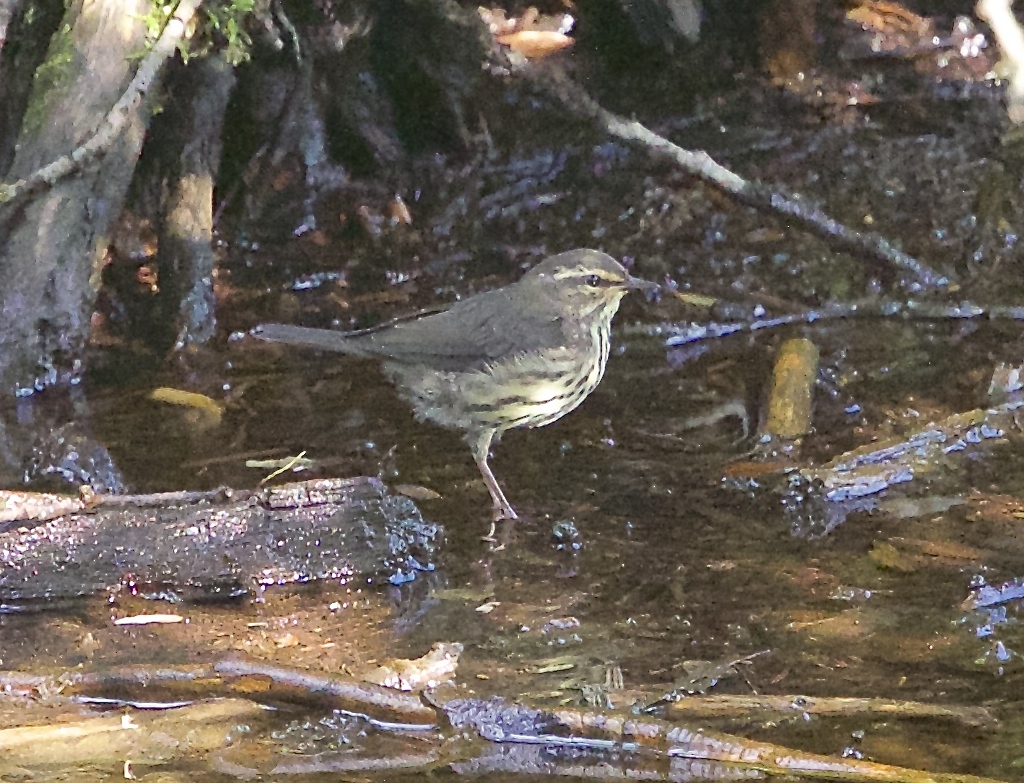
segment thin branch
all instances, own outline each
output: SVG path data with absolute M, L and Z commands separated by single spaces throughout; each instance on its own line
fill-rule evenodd
M 669 158 L 686 171 L 717 186 L 758 210 L 780 214 L 793 219 L 809 230 L 843 250 L 862 256 L 866 255 L 888 263 L 909 273 L 915 280 L 907 286 L 913 290 L 948 287 L 950 280 L 894 246 L 891 242 L 876 234 L 856 231 L 835 220 L 818 208 L 797 195 L 790 195 L 756 181 L 748 181 L 719 164 L 705 152 L 688 150 L 655 133 L 637 121 L 627 120 L 607 110 L 562 71 L 556 68 L 530 69 L 525 71 L 540 85 L 553 94 L 561 104 L 576 114 L 595 120 L 606 132 L 625 141 L 641 145 L 652 153 Z
M 203 0 L 181 0 L 159 37 L 140 64 L 132 81 L 104 119 L 99 129 L 85 142 L 69 154 L 62 157 L 11 184 L 0 183 L 0 205 L 7 205 L 16 199 L 24 198 L 38 191 L 52 186 L 103 155 L 116 140 L 136 113 L 155 81 L 164 63 L 174 54 L 180 41 L 185 38 L 189 24 Z
M 988 708 L 979 705 L 933 704 L 922 702 L 873 698 L 839 697 L 811 697 L 799 695 L 705 695 L 697 697 L 681 699 L 666 705 L 666 714 L 674 719 L 695 718 L 768 719 L 771 715 L 864 716 L 884 716 L 898 718 L 933 718 L 953 720 L 973 727 L 992 727 L 998 722 L 995 716 Z
M 667 346 L 679 346 L 710 339 L 716 339 L 740 333 L 750 333 L 800 324 L 812 324 L 827 320 L 862 318 L 898 318 L 903 320 L 934 321 L 985 319 L 992 321 L 1024 321 L 1024 307 L 978 304 L 967 301 L 956 304 L 911 300 L 871 299 L 846 303 L 831 302 L 821 307 L 772 317 L 740 322 L 700 322 L 664 323 L 654 326 L 646 325 L 623 328 L 626 334 L 655 334 L 664 338 Z

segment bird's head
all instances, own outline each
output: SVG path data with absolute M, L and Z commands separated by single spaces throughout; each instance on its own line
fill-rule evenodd
M 638 278 L 632 277 L 620 263 L 605 253 L 589 249 L 577 249 L 558 254 L 544 260 L 531 269 L 523 279 L 549 288 L 553 295 L 580 317 L 606 311 L 609 317 L 616 312 L 622 297 L 630 290 L 653 291 L 658 289 L 657 284 Z

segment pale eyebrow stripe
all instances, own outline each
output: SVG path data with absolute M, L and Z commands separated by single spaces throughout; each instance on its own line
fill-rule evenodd
M 604 270 L 589 270 L 578 267 L 576 268 L 568 269 L 558 272 L 553 275 L 553 279 L 559 280 L 586 275 L 594 275 L 608 282 L 612 282 L 616 283 L 623 282 L 624 278 L 608 272 Z

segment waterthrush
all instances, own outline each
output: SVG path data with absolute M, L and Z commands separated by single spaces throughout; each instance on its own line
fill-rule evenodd
M 264 340 L 312 347 L 383 360 L 383 369 L 419 418 L 463 431 L 492 498 L 495 520 L 517 518 L 487 463 L 491 444 L 507 430 L 521 427 L 535 428 L 550 424 L 578 407 L 602 380 L 609 354 L 611 323 L 623 297 L 630 289 L 655 290 L 658 285 L 633 277 L 615 259 L 597 250 L 577 249 L 550 257 L 533 267 L 524 277 L 511 285 L 467 298 L 439 313 L 389 323 L 371 329 L 349 333 L 279 324 L 258 325 L 251 333 Z

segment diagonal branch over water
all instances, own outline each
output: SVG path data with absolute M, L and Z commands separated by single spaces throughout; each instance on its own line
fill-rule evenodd
M 910 279 L 901 281 L 912 292 L 933 288 L 947 288 L 951 282 L 949 276 L 938 272 L 895 246 L 892 242 L 877 234 L 857 231 L 830 217 L 822 210 L 799 195 L 792 195 L 760 182 L 747 180 L 718 163 L 707 152 L 688 150 L 655 133 L 638 121 L 625 119 L 603 107 L 560 69 L 554 67 L 527 71 L 531 78 L 573 113 L 593 119 L 608 133 L 624 141 L 640 145 L 652 153 L 668 158 L 686 171 L 718 187 L 756 209 L 782 215 L 797 222 L 807 230 L 827 240 L 832 246 L 858 256 L 867 256 L 887 263 L 909 275 Z

